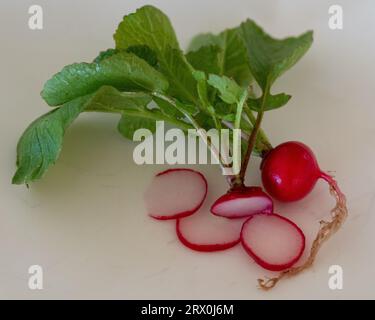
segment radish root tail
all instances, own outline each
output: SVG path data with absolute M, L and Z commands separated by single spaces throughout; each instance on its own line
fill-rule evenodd
M 282 272 L 278 276 L 271 278 L 258 279 L 259 288 L 265 290 L 271 290 L 281 279 L 294 276 L 298 274 L 312 266 L 319 251 L 323 243 L 331 237 L 335 232 L 339 230 L 347 217 L 348 213 L 346 202 L 346 198 L 339 188 L 336 181 L 332 177 L 325 173 L 321 173 L 321 178 L 325 180 L 329 183 L 331 195 L 335 197 L 336 201 L 336 206 L 331 211 L 332 220 L 328 222 L 324 220 L 320 221 L 320 228 L 312 245 L 309 256 L 302 266 L 293 267 Z

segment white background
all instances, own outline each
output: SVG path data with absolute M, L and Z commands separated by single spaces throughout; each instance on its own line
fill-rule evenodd
M 143 209 L 142 193 L 159 166 L 138 167 L 132 161 L 133 144 L 123 139 L 116 131 L 117 117 L 110 115 L 83 114 L 67 133 L 61 158 L 41 182 L 32 184 L 30 190 L 10 183 L 15 167 L 15 149 L 18 138 L 26 126 L 39 115 L 49 110 L 39 95 L 43 82 L 68 63 L 93 60 L 99 50 L 113 46 L 112 34 L 123 16 L 147 2 L 143 1 L 108 0 L 18 1 L 3 0 L 0 5 L 0 96 L 0 298 L 189 298 L 238 299 L 315 298 L 332 299 L 355 298 L 375 298 L 375 257 L 374 252 L 375 210 L 375 110 L 374 29 L 375 3 L 371 1 L 257 1 L 253 0 L 207 1 L 148 1 L 164 10 L 170 17 L 184 48 L 194 34 L 205 31 L 216 32 L 238 24 L 247 17 L 253 18 L 270 33 L 278 37 L 298 34 L 312 28 L 316 34 L 313 47 L 297 66 L 278 81 L 274 91 L 282 90 L 294 95 L 287 107 L 266 114 L 264 126 L 274 145 L 289 140 L 300 140 L 313 147 L 322 169 L 333 171 L 348 199 L 350 215 L 343 229 L 324 246 L 313 268 L 296 278 L 281 282 L 273 291 L 265 293 L 256 288 L 256 278 L 269 273 L 256 266 L 240 247 L 221 253 L 203 254 L 190 251 L 181 245 L 175 237 L 173 222 L 156 222 L 146 216 Z M 276 204 L 276 210 L 299 223 L 310 240 L 317 228 L 319 219 L 327 217 L 333 203 L 325 183 L 320 181 L 310 196 L 301 202 L 287 205 Z M 227 187 L 216 166 L 200 166 L 209 179 L 211 201 Z M 44 270 L 44 291 L 32 291 L 27 288 L 28 266 L 40 264 Z M 44 31 L 28 30 L 28 9 L 31 4 L 41 4 L 44 10 Z M 344 30 L 334 31 L 328 28 L 328 7 L 332 4 L 342 4 L 344 11 Z M 342 265 L 344 272 L 344 290 L 334 292 L 328 288 L 328 267 L 333 264 Z M 259 183 L 258 163 L 253 163 L 248 182 Z

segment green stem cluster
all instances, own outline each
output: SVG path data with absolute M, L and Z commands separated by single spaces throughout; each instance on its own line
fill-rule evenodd
M 271 150 L 272 146 L 264 132 L 261 128 L 261 124 L 264 114 L 265 101 L 266 101 L 268 93 L 268 88 L 262 98 L 262 105 L 255 119 L 254 115 L 246 103 L 247 95 L 246 93 L 241 97 L 237 111 L 233 129 L 240 129 L 240 125 L 243 111 L 245 113 L 251 123 L 252 129 L 248 136 L 247 145 L 247 149 L 243 160 L 241 164 L 240 173 L 236 175 L 231 176 L 228 180 L 232 188 L 243 186 L 246 171 L 250 158 L 256 144 L 258 143 L 258 147 L 261 151 L 261 156 Z M 164 100 L 174 106 L 177 110 L 181 112 L 198 132 L 202 129 L 199 124 L 193 116 L 179 107 L 175 100 L 168 97 L 155 91 L 152 95 Z M 214 148 L 208 139 L 201 137 L 207 144 L 210 149 L 217 156 L 221 166 L 225 166 L 222 160 L 222 156 L 218 150 L 212 150 Z M 189 124 L 178 120 L 172 122 L 167 119 L 164 119 L 180 127 L 182 124 L 185 130 Z M 221 129 L 221 123 L 219 127 L 216 117 L 214 119 L 216 128 Z M 241 142 L 237 141 L 234 145 L 237 145 Z M 233 156 L 236 157 L 236 152 L 233 152 Z M 233 163 L 235 163 L 237 159 L 233 159 Z

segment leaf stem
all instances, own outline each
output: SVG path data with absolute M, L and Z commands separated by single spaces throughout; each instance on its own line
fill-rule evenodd
M 178 105 L 175 100 L 157 92 L 153 92 L 152 95 L 166 101 L 172 105 L 186 117 L 197 131 L 201 139 L 205 142 L 207 146 L 211 151 L 216 159 L 219 163 L 221 168 L 224 169 L 224 161 L 221 156 L 220 152 L 217 149 L 211 142 L 208 138 L 203 128 L 201 128 L 194 118 L 194 117 L 178 106 Z
M 262 128 L 259 128 L 258 134 L 257 137 L 257 145 L 259 145 L 259 149 L 261 150 L 261 154 L 262 156 L 268 152 L 273 148 L 267 136 Z M 244 106 L 244 111 L 247 117 L 253 126 L 254 126 L 256 122 L 256 118 L 251 110 L 246 103 Z
M 233 172 L 239 172 L 235 174 L 233 181 L 234 186 L 243 184 L 243 179 L 241 179 L 241 174 L 240 176 L 241 168 L 241 137 L 236 136 L 238 135 L 233 135 Z M 239 101 L 237 105 L 236 115 L 234 125 L 234 129 L 240 129 L 242 114 L 244 105 L 248 96 L 248 94 L 246 90 L 245 90 L 241 96 Z
M 198 124 L 195 119 L 191 115 L 181 108 L 178 105 L 175 100 L 164 95 L 158 92 L 152 92 L 152 94 L 151 95 L 159 98 L 164 100 L 172 105 L 186 117 L 196 130 L 199 130 L 200 128 Z
M 258 112 L 253 128 L 249 137 L 246 153 L 241 166 L 240 177 L 241 182 L 243 183 L 245 176 L 247 167 L 251 156 L 252 150 L 253 150 L 256 143 L 256 139 L 259 131 L 261 127 L 261 123 L 263 119 L 266 100 L 269 93 L 269 89 L 270 85 L 268 80 L 265 88 L 263 92 L 262 101 L 262 103 L 259 111 Z
M 194 127 L 188 123 L 169 117 L 159 113 L 159 114 L 155 113 L 151 111 L 141 110 L 143 111 L 137 110 L 124 109 L 112 108 L 107 108 L 106 110 L 104 109 L 93 109 L 85 110 L 85 112 L 92 112 L 117 113 L 122 115 L 126 115 L 139 117 L 157 121 L 164 121 L 174 125 L 185 131 Z

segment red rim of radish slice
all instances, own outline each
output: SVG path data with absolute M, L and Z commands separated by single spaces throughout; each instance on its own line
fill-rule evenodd
M 204 186 L 204 190 L 194 206 L 194 207 L 182 210 L 172 214 L 168 213 L 155 213 L 149 212 L 150 216 L 158 220 L 166 220 L 177 219 L 189 216 L 196 212 L 202 205 L 207 195 L 208 187 L 207 181 L 203 174 L 199 172 L 192 169 L 180 168 L 176 168 L 172 169 L 168 169 L 159 173 L 155 175 L 155 178 L 167 175 L 167 174 L 179 172 L 188 172 L 196 174 L 202 181 Z
M 176 233 L 181 243 L 187 247 L 193 250 L 203 252 L 210 252 L 221 251 L 229 249 L 235 246 L 240 243 L 241 239 L 239 233 L 238 239 L 228 242 L 222 243 L 204 244 L 194 243 L 190 241 L 184 236 L 182 231 L 181 230 L 181 219 L 177 219 L 176 222 Z
M 262 267 L 268 270 L 273 271 L 281 271 L 289 268 L 295 264 L 300 258 L 304 251 L 305 247 L 305 236 L 301 229 L 293 222 L 286 218 L 275 213 L 270 214 L 266 214 L 257 214 L 252 216 L 247 220 L 243 224 L 241 232 L 241 241 L 242 245 L 245 250 L 254 260 L 258 264 Z M 246 230 L 252 222 L 254 222 L 257 217 L 271 217 L 279 219 L 283 222 L 285 222 L 292 226 L 300 238 L 299 250 L 295 252 L 292 256 L 287 262 L 277 263 L 268 262 L 263 258 L 260 255 L 256 250 L 252 249 L 251 246 L 245 238 L 246 236 L 245 234 Z
M 255 214 L 264 213 L 273 213 L 273 202 L 271 198 L 259 187 L 242 187 L 242 188 L 233 190 L 223 195 L 217 199 L 211 207 L 211 211 L 214 215 L 230 219 L 234 219 L 243 218 L 251 216 Z M 238 208 L 235 207 L 235 202 L 238 202 L 237 205 Z M 261 198 L 263 203 L 259 203 Z M 230 205 L 234 208 L 229 208 Z

